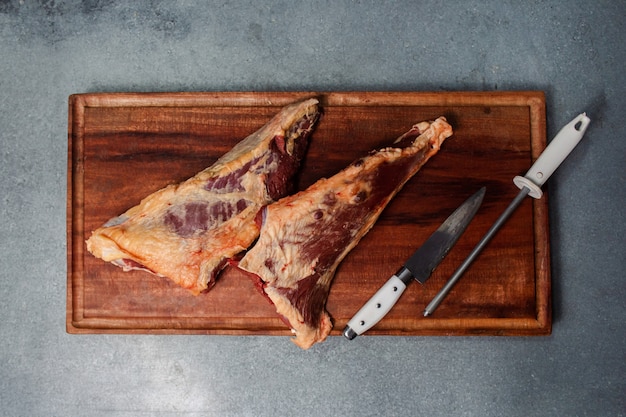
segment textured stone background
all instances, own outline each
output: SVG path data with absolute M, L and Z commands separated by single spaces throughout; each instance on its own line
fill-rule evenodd
M 270 416 L 369 415 L 490 416 L 626 416 L 626 264 L 625 257 L 626 109 L 626 3 L 622 1 L 319 1 L 306 2 L 272 1 L 21 1 L 1 0 L 0 9 L 0 351 L 0 414 L 8 416 Z M 579 112 L 587 111 L 593 120 L 585 138 L 549 183 L 555 320 L 552 336 L 535 338 L 457 337 L 363 337 L 350 342 L 336 336 L 304 353 L 281 337 L 246 337 L 71 335 L 65 333 L 66 260 L 65 229 L 67 138 L 67 98 L 71 93 L 112 91 L 341 90 L 510 90 L 537 89 L 546 91 L 549 137 Z

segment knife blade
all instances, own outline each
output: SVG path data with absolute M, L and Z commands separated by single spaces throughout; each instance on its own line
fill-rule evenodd
M 410 282 L 414 279 L 422 284 L 426 282 L 434 270 L 445 257 L 463 233 L 478 210 L 484 197 L 486 187 L 482 188 L 470 197 L 449 216 L 444 222 L 403 265 L 364 305 L 347 324 L 343 331 L 343 335 L 350 340 L 370 329 L 386 315 L 396 303 Z

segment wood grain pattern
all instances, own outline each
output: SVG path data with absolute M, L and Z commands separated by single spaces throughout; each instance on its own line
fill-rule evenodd
M 519 190 L 512 183 L 513 176 L 525 173 L 545 146 L 545 100 L 542 92 L 457 92 L 435 93 L 404 92 L 170 93 L 113 93 L 72 95 L 69 100 L 67 236 L 68 242 L 67 332 L 74 333 L 257 334 L 290 335 L 272 307 L 243 274 L 227 267 L 212 292 L 194 296 L 166 280 L 138 271 L 127 273 L 88 254 L 84 242 L 95 228 L 139 202 L 144 197 L 168 184 L 180 182 L 206 167 L 246 136 L 260 127 L 283 106 L 301 98 L 317 96 L 324 109 L 298 180 L 300 190 L 324 176 L 330 176 L 372 149 L 388 145 L 416 122 L 445 115 L 456 133 L 444 143 L 441 151 L 409 182 L 384 211 L 376 225 L 339 267 L 326 306 L 334 321 L 333 335 L 338 335 L 355 312 L 378 289 L 457 206 L 484 184 L 487 188 L 485 202 L 463 236 L 425 285 L 412 284 L 386 318 L 367 333 L 373 335 L 543 335 L 551 332 L 550 271 L 547 197 L 539 200 L 526 199 L 466 273 L 431 318 L 423 318 L 421 312 Z

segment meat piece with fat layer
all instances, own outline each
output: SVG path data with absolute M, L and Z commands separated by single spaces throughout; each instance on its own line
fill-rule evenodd
M 259 227 L 254 218 L 262 207 L 292 192 L 293 179 L 307 148 L 310 133 L 319 117 L 318 100 L 308 99 L 285 107 L 263 127 L 240 142 L 211 166 L 182 183 L 165 187 L 143 199 L 139 204 L 95 230 L 87 241 L 87 248 L 93 255 L 121 267 L 125 270 L 138 269 L 169 278 L 176 283 L 196 294 L 209 289 L 215 284 L 216 275 L 226 264 L 229 259 L 248 248 L 259 235 Z
M 390 147 L 375 151 L 353 163 L 333 177 L 319 180 L 304 191 L 284 198 L 264 208 L 260 235 L 257 242 L 238 263 L 238 267 L 260 281 L 259 285 L 276 308 L 277 312 L 292 328 L 294 343 L 304 349 L 324 340 L 332 329 L 331 319 L 325 308 L 332 280 L 338 265 L 372 227 L 387 204 L 402 187 L 439 149 L 442 142 L 453 133 L 445 118 L 441 117 L 434 121 L 416 124 Z

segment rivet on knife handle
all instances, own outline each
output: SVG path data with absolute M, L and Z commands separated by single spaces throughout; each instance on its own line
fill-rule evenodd
M 529 170 L 524 177 L 516 176 L 513 181 L 517 187 L 521 190 L 476 246 L 443 287 L 424 310 L 424 317 L 432 314 L 461 276 L 486 245 L 524 199 L 528 195 L 539 200 L 543 195 L 541 187 L 570 153 L 582 138 L 590 122 L 586 114 L 581 113 L 560 130 Z

